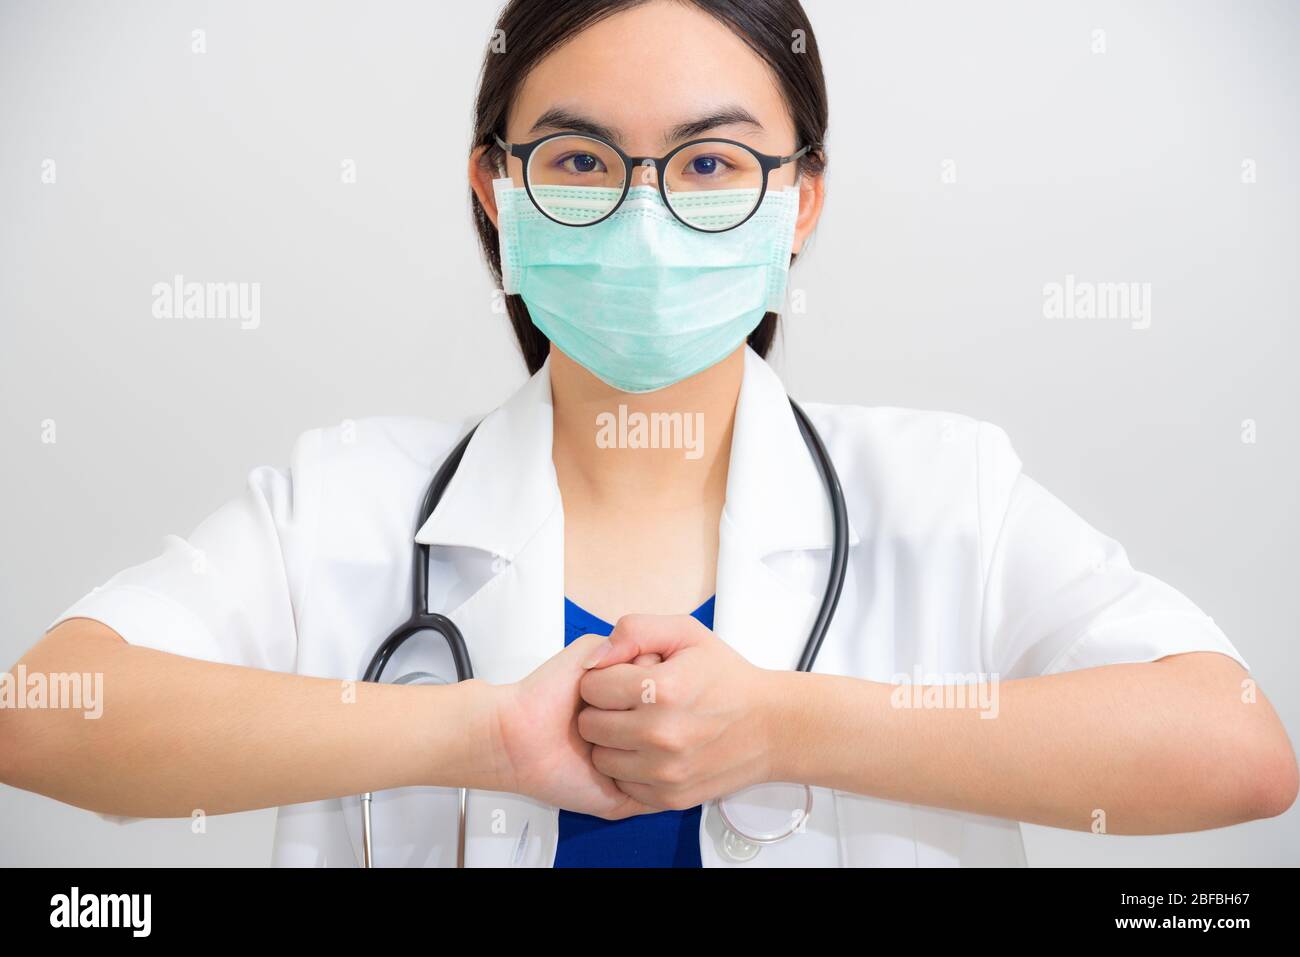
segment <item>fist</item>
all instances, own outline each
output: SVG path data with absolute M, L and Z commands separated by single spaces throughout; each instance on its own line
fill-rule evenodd
M 584 673 L 583 663 L 602 639 L 589 635 L 578 639 L 517 684 L 494 687 L 498 749 L 504 765 L 502 789 L 527 795 L 559 807 L 614 820 L 655 810 L 639 804 L 608 777 L 594 768 L 590 759 L 591 745 L 577 734 L 577 712 L 582 705 L 577 686 Z
M 610 638 L 584 661 L 588 669 L 579 686 L 584 706 L 578 715 L 578 734 L 592 745 L 591 764 L 636 802 L 657 809 L 684 809 L 772 778 L 774 729 L 769 726 L 775 673 L 751 665 L 692 616 L 631 616 L 620 618 Z

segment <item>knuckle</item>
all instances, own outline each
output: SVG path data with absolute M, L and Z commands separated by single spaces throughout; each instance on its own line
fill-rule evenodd
M 665 795 L 664 789 L 652 786 L 646 790 L 642 803 L 659 811 L 673 810 L 672 809 Z
M 604 749 L 597 746 L 592 749 L 590 758 L 592 766 L 598 771 L 606 776 L 613 777 L 611 766 Z
M 685 738 L 680 723 L 671 720 L 657 721 L 646 730 L 646 743 L 656 750 L 672 753 L 683 751 L 685 744 Z
M 646 616 L 637 614 L 626 614 L 617 619 L 613 633 L 616 638 L 635 638 L 643 633 Z
M 663 762 L 657 770 L 656 776 L 660 784 L 668 785 L 670 789 L 679 787 L 687 783 L 691 778 L 691 769 L 685 760 L 679 758 Z
M 671 733 L 659 726 L 655 726 L 647 730 L 644 734 L 644 741 L 651 748 L 661 751 L 673 751 L 675 742 Z
M 660 801 L 665 809 L 677 811 L 687 810 L 695 806 L 698 802 L 686 791 L 679 787 L 671 787 L 660 791 Z
M 679 691 L 679 681 L 667 673 L 659 673 L 649 680 L 653 683 L 654 693 L 654 702 L 660 704 L 668 704 L 677 699 Z

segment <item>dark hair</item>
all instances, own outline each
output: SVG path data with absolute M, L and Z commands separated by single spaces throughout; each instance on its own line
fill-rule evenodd
M 799 162 L 799 171 L 807 175 L 821 175 L 827 165 L 823 147 L 828 120 L 828 102 L 821 62 L 813 31 L 799 0 L 678 0 L 699 8 L 728 26 L 772 68 L 782 88 L 800 144 L 813 147 Z M 505 121 L 518 89 L 532 68 L 554 49 L 602 19 L 643 4 L 649 0 L 509 0 L 499 17 L 494 36 L 506 38 L 502 53 L 490 46 L 485 56 L 476 102 L 473 148 L 487 146 L 482 162 L 492 170 L 505 163 L 505 153 L 494 143 L 494 133 L 505 137 Z M 540 369 L 549 351 L 549 339 L 532 323 L 525 304 L 518 295 L 508 295 L 505 304 L 530 375 Z M 502 282 L 497 230 L 471 190 L 472 216 L 494 280 Z M 769 352 L 777 329 L 777 313 L 768 312 L 747 339 L 760 356 Z

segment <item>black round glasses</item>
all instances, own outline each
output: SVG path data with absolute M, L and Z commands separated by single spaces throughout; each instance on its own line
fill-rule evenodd
M 766 193 L 770 173 L 808 153 L 807 145 L 789 156 L 765 155 L 736 140 L 704 139 L 684 143 L 662 157 L 633 157 L 605 139 L 585 134 L 559 132 L 525 144 L 509 144 L 499 136 L 493 136 L 500 147 L 523 163 L 525 188 L 535 207 L 548 218 L 565 226 L 592 226 L 610 217 L 624 202 L 639 168 L 642 185 L 649 186 L 649 170 L 655 170 L 660 195 L 670 211 L 684 225 L 703 232 L 723 232 L 740 226 L 756 213 Z

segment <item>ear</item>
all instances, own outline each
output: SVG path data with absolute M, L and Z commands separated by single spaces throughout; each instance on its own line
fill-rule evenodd
M 479 146 L 470 153 L 468 168 L 469 182 L 474 193 L 493 224 L 499 228 L 498 213 L 492 183 L 493 179 L 506 174 L 494 169 L 488 159 L 488 146 Z
M 809 175 L 805 172 L 800 178 L 800 205 L 791 253 L 796 255 L 800 253 L 806 240 L 813 232 L 820 218 L 824 203 L 825 193 L 825 175 Z

